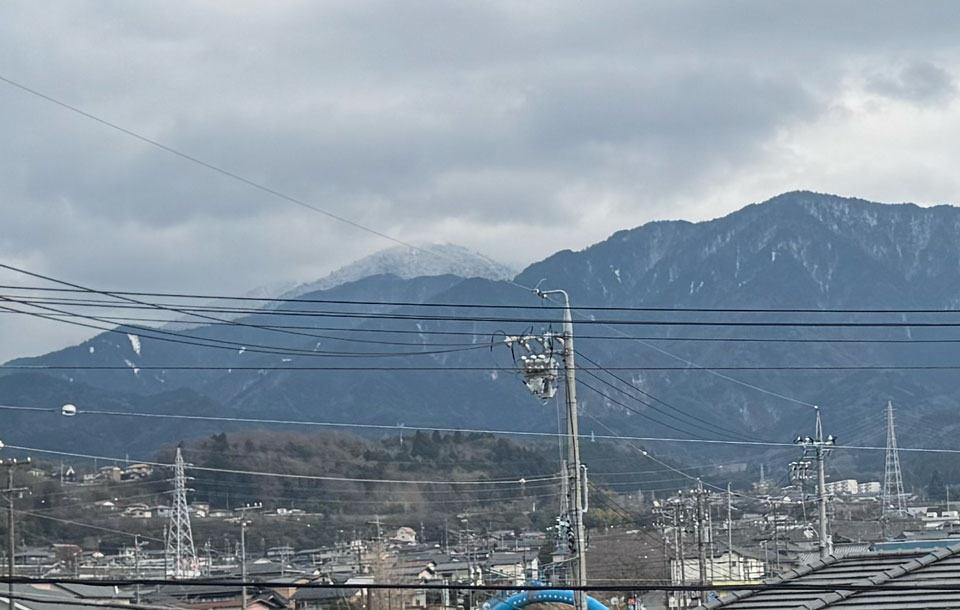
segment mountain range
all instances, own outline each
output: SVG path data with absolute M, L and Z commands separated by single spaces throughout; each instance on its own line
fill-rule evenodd
M 789 442 L 796 435 L 813 433 L 813 405 L 821 405 L 825 426 L 847 444 L 882 446 L 885 439 L 883 412 L 888 400 L 896 405 L 901 444 L 945 445 L 960 428 L 956 408 L 960 395 L 957 372 L 943 367 L 959 364 L 954 354 L 960 333 L 948 325 L 960 303 L 960 207 L 883 204 L 803 191 L 787 193 L 706 222 L 662 221 L 619 232 L 581 251 L 560 251 L 510 277 L 507 268 L 451 245 L 435 260 L 416 250 L 393 249 L 316 282 L 295 287 L 267 309 L 208 315 L 221 318 L 165 327 L 166 336 L 148 328 L 124 327 L 41 357 L 14 360 L 0 368 L 0 393 L 4 403 L 54 408 L 71 401 L 82 410 L 170 413 L 369 424 L 439 427 L 549 431 L 557 429 L 557 405 L 530 397 L 515 370 L 515 353 L 497 344 L 504 335 L 560 326 L 560 311 L 523 287 L 564 288 L 578 311 L 575 319 L 581 428 L 586 434 L 701 440 Z M 80 449 L 94 444 L 104 452 L 146 451 L 172 441 L 240 427 L 233 423 L 89 415 L 38 422 L 36 413 L 5 413 L 4 440 L 18 445 Z M 695 461 L 755 457 L 772 450 L 734 444 L 644 442 L 651 449 Z M 849 463 L 867 469 L 883 462 L 882 451 L 850 452 Z M 374 301 L 356 318 L 357 308 L 334 301 Z M 311 370 L 319 367 L 347 367 L 352 370 Z M 765 370 L 733 370 L 729 367 L 761 367 Z

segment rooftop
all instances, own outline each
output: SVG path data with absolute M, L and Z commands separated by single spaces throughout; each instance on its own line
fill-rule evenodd
M 787 572 L 764 583 L 768 585 L 783 585 L 778 588 L 733 592 L 706 607 L 736 610 L 770 610 L 835 608 L 873 610 L 879 608 L 914 609 L 943 609 L 960 607 L 960 544 L 928 550 L 908 550 L 852 554 L 842 557 L 831 557 Z M 908 587 L 926 585 L 953 586 L 953 589 L 912 589 Z M 823 590 L 809 589 L 788 589 L 791 584 L 823 586 Z

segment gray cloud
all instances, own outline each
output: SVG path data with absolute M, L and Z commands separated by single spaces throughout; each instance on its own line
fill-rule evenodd
M 944 68 L 926 60 L 918 60 L 909 63 L 901 68 L 892 72 L 873 74 L 867 79 L 868 89 L 885 96 L 921 104 L 945 102 L 955 97 L 957 90 L 957 82 L 953 75 Z
M 583 247 L 621 228 L 664 217 L 706 218 L 795 187 L 830 190 L 830 172 L 798 163 L 797 140 L 837 114 L 851 94 L 850 77 L 867 74 L 867 92 L 947 108 L 955 92 L 959 6 L 951 1 L 909 7 L 893 2 L 805 3 L 732 2 L 606 3 L 603 10 L 575 2 L 290 2 L 269 3 L 109 2 L 97 4 L 12 2 L 0 6 L 0 47 L 6 76 L 179 149 L 328 210 L 404 239 L 460 242 L 521 265 L 549 253 L 524 235 L 547 231 L 556 247 Z M 278 279 L 309 280 L 388 243 L 264 194 L 0 83 L 0 214 L 0 258 L 20 261 L 42 271 L 100 286 L 237 292 Z M 35 348 L 25 333 L 0 320 L 5 356 Z M 831 144 L 825 137 L 808 156 L 828 159 Z M 920 171 L 905 161 L 904 175 L 936 174 L 940 169 Z M 946 186 L 936 193 L 948 201 L 960 195 Z M 877 182 L 864 175 L 862 196 Z

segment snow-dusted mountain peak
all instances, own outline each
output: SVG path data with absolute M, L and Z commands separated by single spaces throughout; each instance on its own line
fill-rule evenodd
M 402 245 L 382 250 L 340 268 L 318 280 L 300 285 L 284 295 L 287 299 L 319 290 L 324 290 L 371 276 L 389 274 L 405 279 L 427 276 L 450 275 L 466 278 L 482 278 L 494 280 L 512 279 L 516 274 L 514 270 L 484 255 L 454 244 L 423 243 L 412 247 Z

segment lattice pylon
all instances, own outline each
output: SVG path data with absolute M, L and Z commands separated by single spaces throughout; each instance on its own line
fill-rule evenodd
M 887 411 L 887 438 L 885 460 L 885 468 L 882 501 L 883 508 L 881 513 L 885 517 L 891 517 L 902 516 L 906 514 L 905 497 L 895 432 L 892 402 L 888 402 Z
M 191 578 L 199 576 L 198 562 L 192 535 L 186 494 L 187 490 L 186 485 L 185 465 L 180 448 L 178 447 L 174 467 L 174 480 L 175 484 L 172 507 L 167 535 L 165 552 L 168 576 L 175 578 Z

